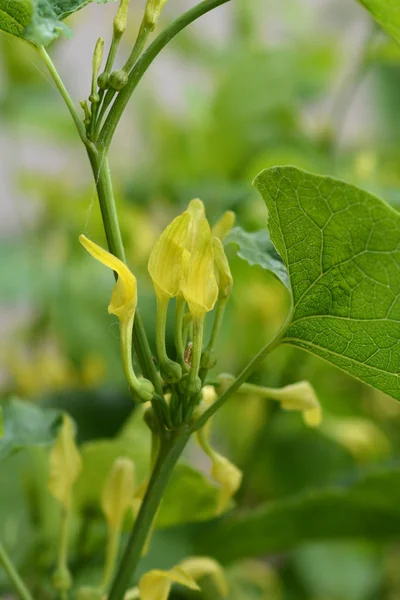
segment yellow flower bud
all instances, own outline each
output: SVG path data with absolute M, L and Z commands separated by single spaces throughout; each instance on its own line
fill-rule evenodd
M 135 489 L 135 467 L 133 463 L 130 459 L 121 457 L 115 461 L 102 493 L 101 505 L 109 526 L 113 530 L 120 530 L 126 513 L 131 507 Z
M 114 271 L 118 274 L 118 279 L 114 288 L 108 309 L 109 313 L 117 316 L 120 320 L 126 322 L 134 319 L 137 303 L 137 282 L 136 278 L 126 265 L 122 261 L 90 240 L 85 235 L 80 235 L 79 239 L 84 248 L 97 260 Z
M 120 5 L 118 9 L 117 13 L 114 19 L 114 31 L 115 35 L 120 36 L 124 33 L 127 25 L 127 17 L 129 4 L 129 0 L 120 0 Z
M 154 28 L 160 16 L 163 7 L 167 0 L 147 0 L 145 11 L 145 19 L 148 25 L 152 28 Z
M 236 220 L 236 214 L 232 211 L 226 211 L 214 226 L 212 229 L 212 236 L 218 238 L 223 241 L 234 225 Z
M 64 415 L 62 424 L 50 454 L 50 474 L 48 486 L 50 492 L 60 503 L 68 511 L 71 507 L 73 486 L 81 471 L 82 465 L 80 454 L 76 446 L 75 439 L 74 426 L 72 421 L 68 415 Z
M 218 287 L 214 271 L 214 254 L 210 228 L 208 223 L 205 218 L 199 222 L 198 237 L 195 248 L 192 253 L 186 250 L 183 255 L 185 272 L 184 277 L 181 282 L 181 291 L 185 299 L 188 304 L 190 313 L 195 317 L 200 317 L 212 310 L 218 297 Z
M 185 244 L 187 239 L 189 226 L 191 218 L 188 212 L 187 211 L 175 218 L 163 232 L 156 243 L 150 255 L 148 268 L 157 296 L 164 298 L 173 298 L 179 294 L 183 270 L 182 256 L 185 249 Z
M 219 289 L 219 298 L 228 298 L 231 292 L 233 284 L 233 280 L 228 260 L 226 256 L 222 242 L 219 238 L 215 237 L 213 240 L 213 244 L 215 264 L 215 273 L 217 282 Z

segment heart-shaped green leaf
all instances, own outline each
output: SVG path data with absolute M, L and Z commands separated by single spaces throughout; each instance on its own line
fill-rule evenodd
M 69 34 L 70 30 L 62 21 L 71 14 L 79 10 L 94 0 L 0 0 L 0 30 L 30 42 L 36 45 L 42 45 L 47 46 L 62 33 Z M 113 0 L 95 0 L 99 3 L 106 3 Z
M 359 0 L 362 5 L 370 12 L 382 28 L 386 30 L 389 35 L 391 35 L 400 45 L 400 3 L 396 0 Z
M 283 259 L 289 273 L 293 297 L 292 320 L 282 341 L 307 350 L 334 364 L 355 377 L 400 400 L 400 215 L 384 202 L 362 190 L 332 178 L 314 175 L 292 167 L 276 167 L 263 172 L 255 179 L 255 185 L 265 200 L 269 213 L 268 225 L 272 241 Z

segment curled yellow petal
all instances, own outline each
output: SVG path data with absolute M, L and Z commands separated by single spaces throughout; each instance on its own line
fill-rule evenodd
M 119 259 L 90 240 L 85 235 L 80 235 L 79 239 L 84 248 L 97 260 L 114 271 L 118 274 L 118 279 L 114 287 L 110 303 L 108 309 L 110 314 L 114 314 L 121 320 L 129 321 L 133 319 L 137 304 L 137 282 L 136 278 L 127 266 Z
M 140 600 L 167 600 L 172 586 L 175 582 L 195 591 L 199 591 L 199 587 L 194 579 L 179 566 L 177 566 L 168 571 L 157 570 L 153 570 L 147 573 L 140 579 L 139 584 Z
M 191 216 L 188 212 L 184 212 L 173 220 L 162 233 L 155 245 L 150 255 L 148 266 L 149 273 L 158 296 L 172 298 L 178 295 L 180 290 L 180 284 L 183 274 L 183 269 L 182 256 L 185 248 Z
M 106 517 L 109 527 L 114 530 L 118 530 L 121 528 L 126 512 L 130 509 L 135 489 L 135 466 L 131 459 L 120 457 L 114 463 L 103 490 L 101 502 L 102 509 Z
M 320 425 L 322 418 L 322 410 L 318 398 L 314 389 L 308 381 L 302 381 L 297 383 L 288 385 L 281 389 L 271 390 L 270 397 L 281 402 L 282 409 L 290 411 L 294 410 L 302 412 L 305 423 L 312 427 L 316 427 Z
M 80 473 L 82 466 L 81 457 L 75 442 L 75 435 L 73 422 L 68 415 L 64 415 L 63 422 L 51 451 L 50 456 L 50 474 L 48 486 L 50 492 L 60 503 L 68 511 L 71 507 L 73 486 Z
M 212 236 L 218 238 L 223 241 L 234 225 L 236 220 L 236 214 L 232 211 L 226 211 L 222 216 L 217 222 L 212 229 Z
M 233 280 L 228 260 L 222 243 L 219 238 L 215 237 L 213 240 L 213 244 L 215 264 L 215 270 L 216 278 L 219 290 L 219 298 L 228 298 L 232 290 Z
M 214 254 L 210 228 L 207 220 L 202 220 L 199 225 L 198 238 L 195 249 L 191 255 L 188 251 L 185 255 L 185 274 L 181 282 L 181 291 L 188 305 L 191 315 L 199 317 L 212 310 L 218 297 L 218 287 L 214 271 Z
M 197 581 L 207 576 L 212 577 L 216 587 L 221 596 L 226 597 L 228 594 L 228 587 L 224 572 L 220 564 L 216 561 L 208 557 L 191 557 L 181 562 L 180 567 Z
M 204 427 L 197 431 L 197 439 L 200 445 L 212 461 L 211 474 L 213 478 L 221 487 L 217 505 L 217 514 L 220 514 L 228 508 L 231 500 L 240 487 L 243 475 L 241 471 L 232 463 L 213 449 L 210 444 L 210 440 L 211 428 L 209 420 Z M 197 412 L 197 416 L 203 412 L 214 403 L 217 397 L 214 386 L 205 386 L 202 391 L 202 400 Z

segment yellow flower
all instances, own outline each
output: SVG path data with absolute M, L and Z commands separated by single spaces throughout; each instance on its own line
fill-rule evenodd
M 228 260 L 225 253 L 223 245 L 220 239 L 214 236 L 213 240 L 213 244 L 215 263 L 215 269 L 216 279 L 219 289 L 219 298 L 228 298 L 231 292 L 233 284 L 233 280 Z
M 174 219 L 166 229 L 162 233 L 151 252 L 148 265 L 148 269 L 154 285 L 157 296 L 169 299 L 175 297 L 179 294 L 181 281 L 183 272 L 183 261 L 182 257 L 185 247 L 191 218 L 190 214 L 186 211 Z
M 184 276 L 181 282 L 181 289 L 183 296 L 188 304 L 189 310 L 193 317 L 199 317 L 212 310 L 218 297 L 218 287 L 214 271 L 214 252 L 212 243 L 211 232 L 208 222 L 205 218 L 199 223 L 196 244 L 191 254 L 187 249 L 184 254 Z
M 197 438 L 200 445 L 212 461 L 211 475 L 221 486 L 217 507 L 217 514 L 220 514 L 228 508 L 231 500 L 240 487 L 242 480 L 242 472 L 232 463 L 226 458 L 221 455 L 212 448 L 209 441 L 211 432 L 210 421 L 208 421 L 206 425 L 196 432 Z M 210 406 L 214 403 L 217 397 L 213 386 L 205 386 L 202 391 L 202 401 L 197 411 L 197 418 Z
M 220 565 L 213 559 L 206 557 L 193 557 L 183 561 L 169 571 L 159 570 L 153 570 L 143 575 L 139 582 L 139 586 L 127 592 L 123 600 L 167 600 L 173 584 L 176 583 L 184 586 L 194 591 L 201 591 L 195 580 L 208 576 L 212 577 L 219 592 L 224 598 L 228 593 L 227 585 L 223 571 Z
M 48 486 L 50 492 L 60 503 L 68 511 L 71 507 L 73 486 L 81 471 L 82 465 L 80 454 L 76 446 L 75 439 L 74 426 L 72 421 L 68 415 L 64 415 L 62 424 L 50 454 L 50 474 Z
M 122 360 L 125 374 L 130 386 L 135 392 L 141 401 L 145 402 L 153 400 L 154 387 L 151 382 L 145 379 L 138 379 L 133 371 L 132 362 L 132 335 L 134 319 L 137 303 L 137 282 L 136 278 L 130 270 L 122 261 L 87 238 L 83 235 L 80 235 L 79 239 L 84 248 L 97 260 L 114 271 L 118 274 L 118 278 L 113 290 L 111 300 L 108 309 L 109 313 L 117 316 L 120 321 L 120 340 Z
M 233 227 L 235 223 L 236 217 L 235 213 L 232 211 L 226 211 L 214 226 L 212 229 L 212 236 L 218 238 L 219 238 L 222 242 Z
M 136 278 L 126 265 L 119 259 L 90 240 L 85 235 L 80 235 L 79 240 L 83 247 L 97 260 L 114 271 L 118 274 L 118 279 L 114 288 L 108 310 L 110 314 L 114 314 L 122 321 L 126 322 L 131 320 L 133 321 L 137 305 L 137 282 Z

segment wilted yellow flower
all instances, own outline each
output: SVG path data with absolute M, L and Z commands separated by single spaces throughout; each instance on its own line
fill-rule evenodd
M 226 211 L 222 216 L 217 222 L 212 229 L 212 236 L 218 238 L 219 238 L 222 242 L 233 227 L 235 223 L 236 217 L 235 213 L 232 211 Z
M 203 427 L 196 432 L 197 438 L 199 443 L 212 462 L 211 475 L 215 481 L 219 483 L 221 486 L 217 507 L 217 514 L 220 514 L 227 509 L 232 498 L 240 487 L 242 480 L 242 472 L 232 463 L 213 449 L 210 444 L 210 437 L 211 431 L 210 420 Z M 210 406 L 214 403 L 217 397 L 213 386 L 205 386 L 202 391 L 202 401 L 197 410 L 197 416 L 200 416 Z
M 214 236 L 213 240 L 213 244 L 215 264 L 215 269 L 216 279 L 219 290 L 219 298 L 228 298 L 232 290 L 233 280 L 228 260 L 222 243 L 220 239 Z
M 109 313 L 117 316 L 121 322 L 133 321 L 137 304 L 137 282 L 136 278 L 126 265 L 122 261 L 90 240 L 85 235 L 80 235 L 79 240 L 86 250 L 97 260 L 114 271 L 118 274 L 118 279 L 114 288 L 108 309 Z
M 297 383 L 288 385 L 280 389 L 271 390 L 269 395 L 272 399 L 280 401 L 282 408 L 289 411 L 294 410 L 302 412 L 305 423 L 311 427 L 315 427 L 319 426 L 322 420 L 322 410 L 317 396 L 314 389 L 310 383 L 306 381 L 302 381 Z
M 147 573 L 140 579 L 138 588 L 134 588 L 127 593 L 124 600 L 163 600 L 167 600 L 172 586 L 175 583 L 182 585 L 197 592 L 201 590 L 195 581 L 207 576 L 212 577 L 218 590 L 223 597 L 227 596 L 228 590 L 227 585 L 223 571 L 220 565 L 213 559 L 206 557 L 193 557 L 183 561 L 169 571 L 157 570 L 153 570 Z
M 135 489 L 135 466 L 131 459 L 120 457 L 114 463 L 102 493 L 101 505 L 109 526 L 112 530 L 119 530 L 121 526 L 126 513 L 130 509 Z
M 80 473 L 82 466 L 81 458 L 75 442 L 74 424 L 68 415 L 64 415 L 62 424 L 50 454 L 50 474 L 48 486 L 50 492 L 60 503 L 68 511 L 71 507 L 73 486 Z

